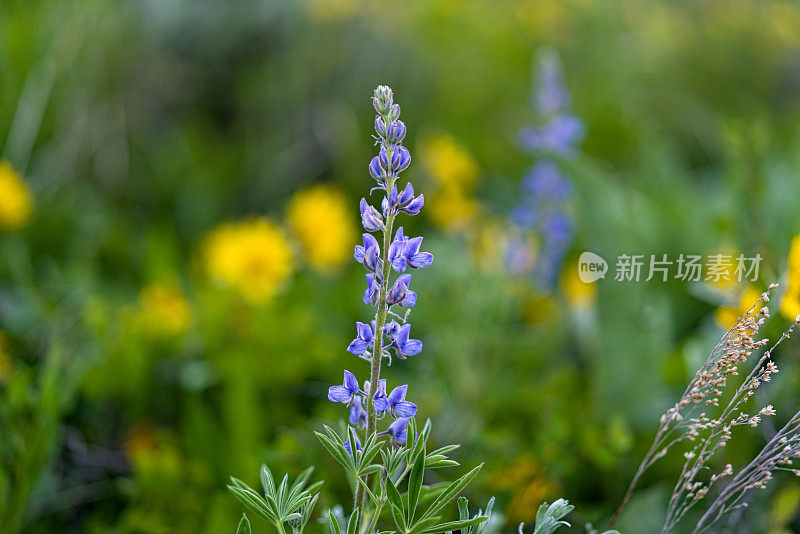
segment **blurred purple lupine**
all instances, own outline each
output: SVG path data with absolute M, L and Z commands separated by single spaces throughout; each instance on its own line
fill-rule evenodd
M 377 114 L 374 122 L 378 152 L 368 166 L 369 175 L 378 183 L 374 189 L 383 193 L 379 203 L 372 203 L 366 198 L 361 199 L 359 209 L 364 232 L 361 244 L 355 245 L 354 258 L 366 268 L 366 288 L 361 299 L 365 304 L 376 308 L 375 317 L 368 323 L 356 322 L 357 334 L 346 350 L 370 362 L 370 377 L 360 390 L 355 375 L 345 370 L 343 384 L 330 387 L 328 396 L 331 401 L 345 404 L 350 407 L 349 423 L 357 428 L 366 427 L 366 439 L 377 432 L 378 415 L 390 414 L 394 420 L 381 435 L 388 435 L 392 443 L 399 446 L 405 443 L 409 420 L 417 413 L 417 405 L 405 399 L 408 385 L 397 386 L 387 395 L 386 380 L 380 378 L 381 362 L 385 356 L 391 365 L 391 351 L 401 360 L 422 352 L 422 341 L 410 338 L 409 312 L 417 303 L 417 293 L 411 290 L 412 274 L 405 271 L 425 268 L 432 264 L 434 255 L 421 250 L 423 237 L 406 237 L 401 226 L 394 230 L 395 217 L 400 214 L 417 215 L 424 205 L 424 195 L 416 195 L 412 183 L 399 184 L 399 174 L 410 166 L 411 153 L 401 144 L 406 135 L 406 125 L 399 120 L 400 108 L 393 100 L 392 89 L 380 85 L 375 91 L 372 101 Z M 404 315 L 395 312 L 393 306 L 406 308 Z M 355 449 L 360 451 L 360 443 L 356 442 Z M 345 446 L 350 451 L 349 439 Z M 372 232 L 381 232 L 377 238 Z M 391 280 L 393 272 L 399 273 Z
M 547 51 L 540 54 L 538 74 L 532 101 L 539 123 L 520 131 L 519 141 L 523 148 L 537 155 L 538 160 L 526 174 L 521 183 L 521 202 L 511 210 L 511 219 L 518 229 L 508 243 L 505 262 L 514 274 L 532 274 L 538 285 L 547 290 L 553 288 L 572 241 L 574 221 L 569 211 L 569 203 L 572 192 L 572 184 L 554 159 L 572 159 L 577 153 L 578 146 L 585 136 L 585 127 L 579 119 L 569 113 L 570 97 L 563 83 L 562 71 L 557 57 L 554 53 Z M 533 236 L 538 244 L 534 252 L 529 235 Z

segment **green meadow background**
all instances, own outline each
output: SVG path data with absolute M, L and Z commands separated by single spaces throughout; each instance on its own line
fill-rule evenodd
M 468 494 L 475 504 L 495 495 L 509 531 L 532 519 L 540 502 L 564 496 L 578 507 L 571 523 L 605 525 L 652 439 L 660 415 L 676 398 L 746 299 L 781 281 L 767 335 L 775 337 L 800 310 L 800 245 L 790 246 L 800 227 L 800 10 L 791 0 L 617 1 L 564 0 L 391 2 L 382 0 L 230 1 L 10 0 L 0 4 L 0 443 L 0 532 L 232 533 L 243 510 L 224 487 L 230 474 L 255 484 L 260 462 L 293 476 L 311 462 L 326 482 L 318 509 L 349 501 L 347 484 L 311 432 L 347 415 L 325 398 L 328 386 L 339 382 L 344 366 L 364 377 L 367 365 L 343 350 L 370 312 L 362 303 L 363 269 L 350 258 L 360 233 L 357 202 L 373 185 L 366 166 L 373 155 L 371 93 L 378 83 L 390 84 L 402 108 L 413 165 L 404 174 L 427 199 L 422 215 L 404 224 L 437 257 L 432 267 L 415 274 L 414 334 L 425 342 L 423 354 L 385 369 L 390 383 L 406 383 L 422 417 L 433 419 L 435 444 L 463 443 L 454 456 L 464 466 L 487 462 Z M 507 272 L 504 247 L 521 177 L 537 158 L 518 147 L 517 132 L 537 120 L 530 105 L 536 53 L 547 48 L 560 56 L 574 112 L 588 131 L 577 158 L 563 163 L 575 188 L 569 208 L 577 231 L 557 286 L 544 291 L 531 278 Z M 613 261 L 622 254 L 760 254 L 763 259 L 756 282 L 616 282 Z M 619 529 L 633 534 L 658 531 L 682 458 L 677 450 L 647 473 Z M 800 526 L 800 483 L 780 475 L 741 518 L 744 532 L 795 533 Z M 793 337 L 775 356 L 781 372 L 765 391 L 780 424 L 800 407 L 800 347 Z M 741 464 L 762 446 L 772 427 L 738 433 L 720 461 Z M 577 257 L 587 249 L 609 260 L 611 273 L 591 286 L 577 282 Z

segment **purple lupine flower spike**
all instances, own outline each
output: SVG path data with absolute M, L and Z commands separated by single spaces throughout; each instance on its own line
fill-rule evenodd
M 420 353 L 422 349 L 422 341 L 410 338 L 410 333 L 411 325 L 407 323 L 401 326 L 394 341 L 394 343 L 398 350 L 398 355 L 402 360 L 409 356 L 414 356 Z
M 350 405 L 354 400 L 359 392 L 358 382 L 354 375 L 349 371 L 345 369 L 344 373 L 344 377 L 342 385 L 334 385 L 329 388 L 328 399 L 334 402 L 338 402 Z
M 384 350 L 375 359 L 367 352 L 383 346 L 375 337 L 385 335 L 389 342 L 384 348 L 394 347 L 400 359 L 421 353 L 422 341 L 410 338 L 410 324 L 406 323 L 408 312 L 403 317 L 390 310 L 392 306 L 411 308 L 416 304 L 418 294 L 410 289 L 412 274 L 403 272 L 409 269 L 419 269 L 431 265 L 433 257 L 430 253 L 421 251 L 422 237 L 408 238 L 401 227 L 397 227 L 392 240 L 390 233 L 396 216 L 401 213 L 416 216 L 424 205 L 424 195 L 416 195 L 412 183 L 406 183 L 402 190 L 397 182 L 399 174 L 409 167 L 412 155 L 402 144 L 406 136 L 406 125 L 399 120 L 400 108 L 394 101 L 391 89 L 385 86 L 378 86 L 372 99 L 377 115 L 374 122 L 378 152 L 368 166 L 369 173 L 379 186 L 370 191 L 379 190 L 383 192 L 379 210 L 364 198 L 359 202 L 362 223 L 367 232 L 362 235 L 362 243 L 354 247 L 354 258 L 368 270 L 365 276 L 367 284 L 362 297 L 363 303 L 380 308 L 370 323 L 356 322 L 357 335 L 346 348 L 349 352 L 371 362 L 375 373 L 375 366 L 385 355 L 391 364 L 391 353 Z M 365 381 L 363 390 L 359 390 L 355 377 L 346 370 L 343 384 L 330 387 L 329 399 L 347 404 L 350 408 L 349 424 L 361 428 L 366 426 L 369 435 L 378 430 L 374 428 L 375 412 L 382 417 L 388 412 L 396 419 L 382 435 L 390 434 L 393 444 L 400 446 L 406 442 L 408 421 L 417 413 L 417 406 L 406 399 L 407 385 L 396 387 L 387 395 L 385 380 L 379 378 L 372 391 L 370 381 Z M 362 449 L 357 439 L 351 438 L 344 445 L 352 453 Z M 392 280 L 389 276 L 386 261 L 400 274 Z M 381 251 L 380 238 L 389 248 Z M 370 232 L 383 232 L 382 236 L 376 238 Z M 387 313 L 400 321 L 387 317 Z M 375 411 L 370 412 L 370 402 Z
M 355 355 L 359 356 L 366 352 L 369 347 L 370 349 L 373 345 L 374 336 L 373 327 L 364 323 L 356 322 L 357 332 L 357 336 L 350 344 L 347 348 L 347 351 Z

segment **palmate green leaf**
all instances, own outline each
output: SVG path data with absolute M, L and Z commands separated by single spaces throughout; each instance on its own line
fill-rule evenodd
M 355 471 L 352 459 L 344 447 L 339 441 L 335 442 L 325 435 L 315 431 L 314 433 L 331 455 L 336 460 L 346 469 L 355 475 Z
M 409 476 L 408 489 L 408 524 L 413 523 L 415 513 L 419 499 L 423 481 L 425 460 L 425 448 L 423 444 L 422 448 L 419 452 L 413 465 Z
M 237 530 L 237 534 L 251 534 L 251 527 L 248 518 L 244 513 L 238 525 Z
M 307 491 L 303 491 L 300 495 L 296 496 L 294 500 L 288 501 L 283 506 L 281 510 L 281 516 L 284 517 L 288 514 L 290 514 L 301 508 L 310 500 L 311 496 Z
M 378 453 L 382 451 L 381 446 L 383 444 L 383 440 L 376 440 L 374 434 L 364 446 L 363 451 L 359 459 L 358 469 L 360 474 L 364 474 L 364 470 L 368 468 Z
M 271 522 L 274 523 L 278 521 L 276 514 L 270 510 L 266 502 L 254 491 L 248 487 L 243 488 L 236 485 L 228 485 L 228 487 L 241 502 L 252 511 Z
M 468 473 L 452 483 L 446 489 L 430 506 L 427 511 L 423 514 L 422 518 L 430 517 L 437 513 L 454 498 L 455 498 L 462 489 L 471 482 L 481 469 L 484 464 L 482 463 Z

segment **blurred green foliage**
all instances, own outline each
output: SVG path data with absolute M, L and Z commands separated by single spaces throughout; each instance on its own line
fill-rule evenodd
M 608 259 L 622 253 L 667 254 L 737 251 L 764 256 L 758 289 L 785 276 L 790 239 L 800 231 L 800 124 L 800 10 L 792 1 L 710 0 L 706 2 L 543 0 L 389 2 L 349 0 L 278 2 L 11 0 L 0 5 L 0 148 L 33 195 L 31 220 L 0 235 L 0 530 L 4 532 L 231 532 L 242 511 L 224 488 L 230 473 L 250 483 L 260 462 L 294 474 L 312 462 L 325 483 L 320 510 L 348 493 L 310 431 L 344 415 L 324 397 L 329 384 L 338 382 L 355 320 L 364 320 L 363 274 L 354 262 L 319 270 L 303 253 L 304 237 L 285 220 L 293 195 L 311 183 L 328 183 L 344 196 L 353 218 L 329 223 L 355 228 L 357 201 L 371 184 L 365 168 L 372 154 L 369 96 L 376 83 L 389 83 L 402 104 L 413 161 L 409 176 L 423 193 L 436 188 L 438 179 L 422 157 L 434 139 L 451 139 L 475 166 L 477 179 L 467 192 L 479 215 L 462 228 L 443 228 L 425 217 L 412 222 L 438 260 L 416 279 L 415 332 L 426 342 L 423 355 L 386 370 L 391 382 L 409 383 L 422 415 L 436 420 L 433 445 L 462 441 L 461 463 L 488 462 L 471 490 L 479 503 L 495 495 L 510 524 L 532 519 L 540 502 L 565 496 L 595 525 L 609 518 L 657 423 L 721 332 L 712 315 L 720 305 L 735 305 L 739 288 L 669 282 L 625 283 L 604 279 L 581 305 L 563 288 L 549 295 L 503 272 L 498 244 L 520 178 L 531 158 L 516 147 L 515 133 L 530 121 L 531 56 L 544 45 L 561 56 L 575 112 L 589 129 L 582 156 L 566 164 L 575 183 L 578 235 L 572 254 L 588 249 Z M 290 274 L 270 297 L 254 304 L 208 275 L 205 236 L 220 224 L 261 215 L 281 228 L 294 253 Z M 668 458 L 652 470 L 619 527 L 622 532 L 650 532 L 642 521 L 660 517 L 678 462 Z M 781 479 L 745 519 L 752 530 L 797 528 L 797 488 Z M 777 356 L 783 370 L 771 388 L 780 415 L 797 408 L 796 342 Z M 742 460 L 759 447 L 763 437 L 743 434 L 727 451 L 729 461 Z

